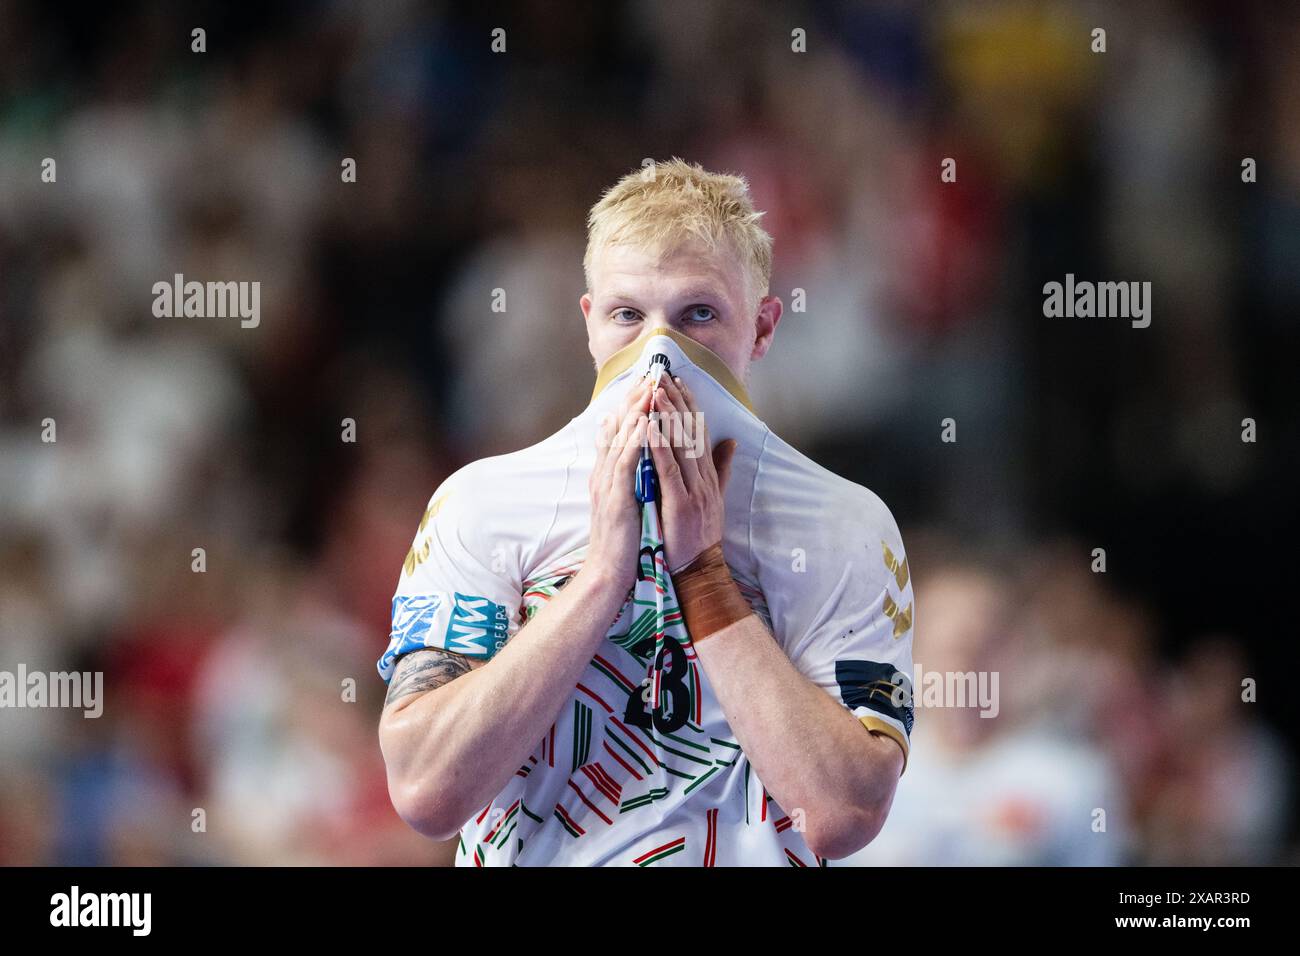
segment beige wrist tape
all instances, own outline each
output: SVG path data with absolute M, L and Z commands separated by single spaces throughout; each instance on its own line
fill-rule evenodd
M 724 557 L 722 545 L 718 543 L 703 552 L 687 565 L 671 575 L 688 632 L 693 642 L 698 642 L 754 613 L 732 578 Z

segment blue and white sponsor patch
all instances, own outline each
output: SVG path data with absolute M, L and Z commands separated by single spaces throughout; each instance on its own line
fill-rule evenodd
M 509 615 L 505 607 L 486 598 L 467 595 L 455 592 L 455 605 L 447 629 L 443 646 L 448 651 L 474 657 L 492 657 L 504 644 L 508 635 Z
M 394 597 L 392 607 L 390 641 L 377 666 L 381 677 L 386 681 L 391 679 L 397 658 L 414 650 L 440 646 L 439 637 L 441 633 L 440 619 L 445 619 L 447 612 L 447 595 L 440 593 L 421 595 L 399 595 Z

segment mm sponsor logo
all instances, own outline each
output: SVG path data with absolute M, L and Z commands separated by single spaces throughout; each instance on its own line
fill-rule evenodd
M 455 602 L 446 633 L 446 649 L 451 652 L 474 656 L 491 656 L 504 645 L 508 631 L 508 613 L 505 607 L 486 598 L 466 595 L 456 592 L 454 596 Z

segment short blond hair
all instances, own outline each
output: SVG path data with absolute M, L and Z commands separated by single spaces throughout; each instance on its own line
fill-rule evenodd
M 720 243 L 729 243 L 739 255 L 758 298 L 768 293 L 772 267 L 772 238 L 758 223 L 764 214 L 753 207 L 747 180 L 741 175 L 712 173 L 676 157 L 667 162 L 650 164 L 623 177 L 591 208 L 588 218 L 588 242 L 584 259 L 584 274 L 590 291 L 592 263 L 599 248 L 613 244 L 630 244 L 646 247 L 658 254 L 668 253 L 684 242 L 697 239 L 715 250 Z

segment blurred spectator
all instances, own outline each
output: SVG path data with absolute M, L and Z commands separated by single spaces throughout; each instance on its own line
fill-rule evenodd
M 916 716 L 911 755 L 883 831 L 871 845 L 838 865 L 1110 865 L 1125 862 L 1126 814 L 1119 779 L 1104 754 L 1083 735 L 1063 733 L 1051 724 L 1047 710 L 1035 712 L 1034 689 L 1019 680 L 1035 663 L 1024 658 L 1036 651 L 1014 639 L 1015 590 L 1000 572 L 965 566 L 933 567 L 924 574 L 914 562 L 918 618 L 914 657 L 920 681 L 915 687 Z M 954 688 L 965 679 L 970 690 L 957 697 L 949 689 L 936 698 L 937 687 Z

